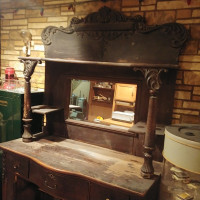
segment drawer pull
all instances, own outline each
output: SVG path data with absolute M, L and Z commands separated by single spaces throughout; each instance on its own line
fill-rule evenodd
M 52 181 L 53 183 L 56 179 L 54 175 L 50 173 L 51 174 L 48 174 L 46 179 L 44 183 L 45 185 L 46 186 L 50 189 L 54 190 L 58 187 L 57 186 L 56 184 L 53 185 Z M 49 181 L 50 184 L 48 184 Z
M 44 181 L 46 182 L 44 182 L 46 187 L 48 187 L 50 189 L 55 190 L 57 187 L 57 185 L 55 184 L 52 186 L 49 185 L 47 180 Z
M 14 170 L 19 169 L 20 165 L 20 163 L 15 163 L 13 166 L 13 168 L 16 169 Z

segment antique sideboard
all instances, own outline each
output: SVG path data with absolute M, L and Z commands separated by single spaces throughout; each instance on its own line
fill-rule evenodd
M 45 58 L 19 57 L 24 64 L 25 91 L 23 123 L 24 121 L 24 131 L 22 138 L 0 144 L 0 147 L 3 151 L 3 200 L 22 200 L 26 199 L 49 200 L 54 199 L 71 200 L 156 200 L 158 197 L 160 174 L 162 167 L 162 162 L 153 161 L 156 157 L 155 149 L 159 146 L 162 151 L 162 145 L 158 139 L 161 128 L 157 124 L 171 124 L 173 97 L 173 91 L 178 63 L 178 56 L 189 35 L 183 25 L 175 23 L 153 26 L 147 26 L 142 16 L 128 17 L 107 7 L 103 7 L 97 12 L 92 13 L 81 19 L 73 18 L 70 25 L 66 28 L 49 27 L 45 28 L 42 34 L 42 39 L 45 46 Z M 116 126 L 106 126 L 96 123 L 69 119 L 69 111 L 71 84 L 71 79 L 107 81 L 117 83 L 137 84 L 134 127 L 127 129 L 122 129 Z M 44 105 L 39 105 L 31 108 L 30 87 L 30 80 L 36 65 L 45 61 L 45 84 Z M 33 135 L 30 130 L 32 120 L 31 113 L 43 115 L 44 119 L 43 132 Z

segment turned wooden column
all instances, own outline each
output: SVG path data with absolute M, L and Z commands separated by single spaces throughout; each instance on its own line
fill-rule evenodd
M 145 138 L 144 145 L 144 163 L 141 169 L 141 175 L 145 178 L 151 178 L 154 174 L 154 169 L 152 164 L 152 160 L 153 160 L 152 154 L 154 150 L 155 144 L 155 137 L 156 123 L 157 105 L 157 95 L 155 91 L 150 90 L 150 94 L 149 101 L 148 110 L 147 121 Z
M 41 60 L 33 60 L 23 59 L 20 61 L 24 63 L 24 70 L 23 72 L 25 81 L 24 86 L 24 106 L 23 119 L 22 119 L 24 123 L 24 131 L 22 137 L 23 142 L 31 142 L 32 140 L 32 136 L 31 131 L 30 129 L 32 120 L 31 115 L 31 85 L 30 80 L 35 68 L 38 63 L 41 63 Z
M 138 69 L 138 68 L 134 70 L 139 70 L 143 72 L 146 81 L 148 86 L 150 95 L 149 100 L 148 110 L 147 119 L 146 131 L 144 145 L 144 161 L 143 165 L 141 169 L 141 174 L 143 178 L 151 178 L 154 176 L 154 172 L 153 163 L 152 165 L 153 158 L 152 154 L 154 150 L 155 146 L 155 138 L 156 124 L 157 104 L 157 95 L 161 85 L 160 77 L 160 73 L 163 71 L 167 71 L 166 69 L 152 68 L 146 68 Z

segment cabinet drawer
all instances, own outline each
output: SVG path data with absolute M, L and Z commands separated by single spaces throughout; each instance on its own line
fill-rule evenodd
M 91 183 L 90 194 L 90 200 L 129 200 L 129 195 L 123 193 L 118 191 L 119 190 L 110 189 L 103 186 Z
M 30 181 L 34 183 L 40 187 L 40 189 L 49 194 L 55 197 L 61 198 L 63 199 L 84 200 L 88 200 L 89 193 L 88 182 L 76 176 L 72 175 L 63 174 L 46 168 L 38 164 L 31 161 L 30 162 L 30 168 L 29 177 Z
M 29 159 L 9 152 L 6 152 L 5 162 L 6 166 L 6 170 L 9 170 L 7 171 L 12 172 L 18 174 L 23 177 L 28 178 L 28 173 Z

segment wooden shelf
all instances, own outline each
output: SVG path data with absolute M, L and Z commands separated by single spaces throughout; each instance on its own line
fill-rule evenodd
M 94 94 L 93 94 L 94 96 L 92 97 L 92 101 L 97 102 L 103 103 L 112 104 L 114 92 L 114 89 L 112 88 L 103 87 L 93 86 L 92 89 L 93 87 Z
M 112 90 L 113 92 L 113 88 L 109 88 L 103 87 L 93 86 L 93 89 L 99 89 L 108 90 Z
M 176 69 L 180 66 L 178 64 L 174 63 L 167 64 L 163 63 L 158 63 L 160 64 L 155 63 L 145 62 L 140 63 L 132 62 L 119 62 L 119 60 L 116 62 L 109 61 L 105 62 L 101 61 L 81 60 L 75 59 L 49 58 L 31 57 L 21 57 L 20 55 L 19 59 L 24 60 L 42 61 L 60 63 L 65 63 L 76 64 L 80 64 L 80 67 L 84 67 L 86 65 L 90 65 L 105 66 L 109 66 L 122 67 L 131 68 L 135 67 L 142 68 L 145 66 L 151 68 L 149 67 L 160 68 L 169 68 Z
M 104 103 L 111 104 L 112 102 L 108 100 L 104 100 L 92 99 L 92 101 L 97 102 Z
M 32 113 L 42 114 L 42 115 L 54 112 L 61 110 L 63 109 L 61 108 L 59 108 L 46 105 L 36 105 L 38 106 L 33 106 L 31 107 L 32 111 Z

